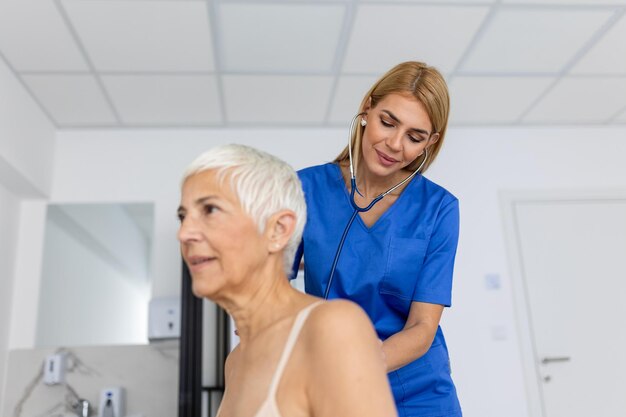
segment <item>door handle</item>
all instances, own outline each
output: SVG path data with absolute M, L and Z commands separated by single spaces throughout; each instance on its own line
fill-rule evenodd
M 541 359 L 541 362 L 542 364 L 546 364 L 556 362 L 569 362 L 571 359 L 571 357 L 567 356 L 563 356 L 561 357 L 545 357 Z

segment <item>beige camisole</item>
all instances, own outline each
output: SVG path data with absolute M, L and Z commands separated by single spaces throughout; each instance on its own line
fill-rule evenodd
M 262 403 L 254 417 L 282 417 L 277 405 L 276 398 L 276 392 L 286 365 L 294 347 L 301 330 L 306 320 L 313 308 L 323 302 L 318 301 L 302 309 L 296 316 L 276 369 L 271 381 L 267 397 Z M 220 417 L 221 406 L 218 410 L 217 417 Z

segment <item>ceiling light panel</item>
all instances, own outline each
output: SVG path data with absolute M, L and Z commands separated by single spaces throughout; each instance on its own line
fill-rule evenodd
M 172 126 L 184 125 L 191 126 L 214 125 L 222 122 L 218 91 L 215 77 L 210 75 L 112 75 L 101 77 L 118 112 L 123 123 L 129 125 L 159 125 Z
M 329 121 L 334 124 L 348 127 L 354 115 L 359 112 L 359 108 L 364 97 L 378 77 L 374 76 L 343 76 L 340 77 L 334 90 L 330 113 L 329 117 Z
M 622 17 L 602 38 L 574 67 L 571 72 L 575 74 L 615 74 L 626 75 L 626 18 Z
M 443 72 L 451 72 L 465 51 L 487 14 L 489 7 L 477 6 L 376 5 L 362 5 L 358 7 L 343 66 L 343 71 L 357 74 L 380 73 L 401 62 L 412 60 L 423 61 L 438 68 Z
M 259 5 L 252 3 L 223 5 L 219 8 L 220 36 L 220 54 L 225 71 L 239 72 L 272 71 L 280 73 L 291 72 L 317 72 L 328 73 L 332 69 L 344 18 L 346 6 L 333 4 L 300 5 L 294 4 L 269 4 Z
M 325 112 L 328 105 L 333 78 L 325 76 L 260 76 L 228 75 L 222 77 L 226 107 L 226 114 L 229 123 L 271 125 L 277 125 L 320 124 L 324 122 Z
M 86 1 L 78 0 L 64 0 L 63 3 L 80 38 L 97 71 L 117 71 L 126 72 L 147 71 L 151 72 L 192 71 L 212 71 L 214 68 L 212 46 L 208 17 L 207 5 L 205 1 L 135 1 L 101 0 Z
M 53 1 L 1 1 L 0 6 L 0 49 L 15 70 L 20 71 L 86 71 L 88 67 L 80 52 L 78 47 Z
M 503 124 L 515 122 L 523 113 L 548 87 L 555 79 L 547 77 L 455 77 L 450 84 L 451 106 L 451 123 L 458 124 Z
M 613 15 L 612 11 L 597 11 L 593 10 L 536 8 L 538 9 L 503 9 L 496 13 L 469 56 L 460 69 L 475 73 L 488 72 L 520 73 L 525 72 L 542 73 L 557 73 L 563 70 L 574 56 L 606 22 Z
M 607 121 L 626 105 L 626 78 L 588 78 L 568 77 L 559 82 L 531 111 L 524 119 L 525 122 L 550 123 L 570 123 L 574 124 L 593 123 L 601 123 Z
M 103 94 L 94 77 L 90 75 L 28 75 L 21 77 L 39 101 L 46 108 L 58 125 L 62 127 L 75 126 L 116 125 L 116 120 Z

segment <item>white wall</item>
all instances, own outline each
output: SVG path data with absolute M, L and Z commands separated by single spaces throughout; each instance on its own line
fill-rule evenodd
M 8 188 L 25 197 L 45 197 L 49 191 L 51 182 L 52 156 L 54 149 L 54 129 L 52 125 L 0 57 L 0 180 Z
M 451 129 L 442 153 L 428 175 L 457 195 L 461 202 L 461 235 L 455 279 L 453 307 L 445 312 L 443 325 L 451 352 L 453 373 L 466 417 L 528 417 L 513 306 L 513 298 L 504 242 L 499 196 L 499 191 L 519 189 L 626 189 L 626 168 L 622 162 L 626 153 L 626 128 L 577 127 L 573 128 L 495 128 Z M 267 130 L 79 131 L 59 132 L 51 197 L 51 202 L 155 202 L 155 233 L 153 258 L 153 296 L 179 294 L 180 261 L 175 237 L 179 179 L 183 168 L 201 151 L 220 143 L 233 142 L 251 144 L 276 154 L 298 168 L 332 159 L 344 144 L 344 130 L 325 130 Z M 486 274 L 500 278 L 500 289 L 487 289 L 485 283 Z
M 11 340 L 12 312 L 13 294 L 21 284 L 15 278 L 18 271 L 22 269 L 16 248 L 19 244 L 19 223 L 22 217 L 20 211 L 24 199 L 45 198 L 50 189 L 55 135 L 54 128 L 0 57 L 0 410 L 3 402 L 2 398 L 5 360 Z M 31 250 L 37 250 L 35 245 Z M 32 258 L 26 262 L 33 262 Z
M 16 252 L 16 244 L 18 231 L 17 226 L 17 220 L 19 217 L 19 200 L 15 195 L 10 192 L 0 183 L 0 299 L 0 410 L 2 406 L 2 396 L 6 362 L 8 357 L 7 350 L 9 335 L 8 329 L 10 321 L 11 299 L 13 291 L 13 282 L 14 264 Z

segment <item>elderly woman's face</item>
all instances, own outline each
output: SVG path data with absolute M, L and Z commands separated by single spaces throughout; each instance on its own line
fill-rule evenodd
M 192 277 L 194 295 L 212 298 L 225 289 L 238 289 L 257 269 L 261 268 L 267 256 L 265 241 L 251 217 L 244 212 L 237 197 L 231 189 L 227 179 L 221 186 L 214 171 L 208 170 L 189 177 L 182 186 L 181 203 L 178 212 L 181 222 L 178 234 L 182 255 L 190 270 Z

